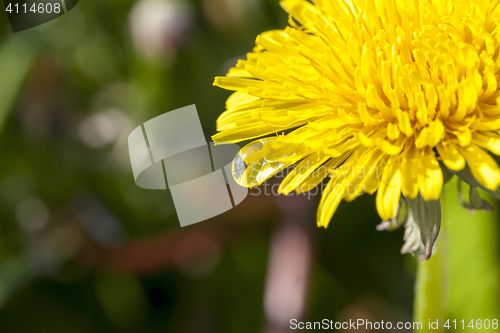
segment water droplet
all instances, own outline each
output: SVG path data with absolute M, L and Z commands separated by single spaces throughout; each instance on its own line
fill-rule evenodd
M 269 138 L 253 142 L 242 148 L 233 160 L 232 169 L 233 177 L 238 184 L 245 187 L 253 187 L 261 184 L 276 173 L 291 165 L 295 161 L 285 160 L 287 158 L 295 155 L 295 148 L 293 144 L 279 142 L 276 138 Z

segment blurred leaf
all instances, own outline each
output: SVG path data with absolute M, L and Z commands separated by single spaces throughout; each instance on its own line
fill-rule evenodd
M 29 72 L 32 67 L 40 49 L 40 43 L 33 38 L 33 34 L 20 33 L 20 34 L 11 35 L 7 41 L 4 41 L 0 49 L 0 129 L 1 129 L 11 107 L 16 99 Z
M 30 261 L 26 256 L 21 254 L 4 261 L 0 265 L 0 304 L 3 304 L 7 299 L 14 291 L 32 278 L 34 274 L 32 266 Z

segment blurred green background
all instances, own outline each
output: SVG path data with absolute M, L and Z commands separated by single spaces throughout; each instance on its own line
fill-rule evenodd
M 404 228 L 390 233 L 375 230 L 379 220 L 372 197 L 366 196 L 340 206 L 328 230 L 315 228 L 315 210 L 319 198 L 266 196 L 255 191 L 240 206 L 213 219 L 180 229 L 169 191 L 144 190 L 135 185 L 128 156 L 127 137 L 132 129 L 157 115 L 195 103 L 208 141 L 215 132 L 215 123 L 230 93 L 212 86 L 214 76 L 222 75 L 254 46 L 255 37 L 262 31 L 286 27 L 287 17 L 276 0 L 212 0 L 194 1 L 152 0 L 82 0 L 78 6 L 62 17 L 38 27 L 13 34 L 2 6 L 0 27 L 0 333 L 29 332 L 285 332 L 290 317 L 305 320 L 345 320 L 362 318 L 374 321 L 411 321 L 416 258 L 400 255 Z M 483 272 L 468 268 L 471 262 L 483 262 L 483 258 L 467 258 L 466 250 L 457 257 L 454 266 L 461 279 L 454 297 L 461 305 L 478 287 L 488 291 L 491 301 L 477 300 L 497 315 L 498 290 L 496 214 L 477 213 L 475 223 L 489 228 L 457 236 L 456 248 L 463 249 L 461 241 L 488 245 L 488 255 Z M 466 221 L 471 218 L 465 209 L 455 207 L 456 214 Z M 479 284 L 474 274 L 488 278 Z

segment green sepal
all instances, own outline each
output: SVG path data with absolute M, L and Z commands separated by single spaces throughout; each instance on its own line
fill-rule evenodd
M 479 210 L 491 211 L 494 209 L 493 208 L 488 202 L 481 198 L 476 187 L 471 186 L 470 189 L 470 197 L 469 195 L 470 202 L 470 206 L 472 209 Z
M 434 244 L 439 234 L 441 223 L 441 206 L 439 200 L 435 200 L 425 201 L 419 192 L 419 195 L 414 199 L 406 198 L 413 218 L 419 227 L 420 229 L 422 241 L 424 245 L 424 256 L 426 260 L 429 260 L 432 254 Z
M 498 200 L 500 200 L 500 186 L 494 191 L 492 191 L 486 188 L 479 183 L 473 176 L 467 164 L 462 170 L 458 171 L 454 171 L 450 169 L 450 171 L 460 178 L 462 181 L 466 183 L 472 187 L 476 187 L 480 188 L 484 191 L 492 196 Z
M 439 161 L 439 164 L 442 171 L 443 179 L 443 185 L 447 183 L 453 178 L 454 174 L 446 167 L 442 161 Z

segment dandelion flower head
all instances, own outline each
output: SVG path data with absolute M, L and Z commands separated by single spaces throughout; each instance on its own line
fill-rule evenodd
M 257 37 L 255 48 L 223 77 L 217 77 L 214 85 L 234 92 L 226 102 L 226 110 L 217 121 L 218 133 L 212 137 L 217 142 L 238 142 L 251 139 L 258 139 L 242 149 L 234 161 L 233 174 L 238 183 L 247 187 L 257 186 L 282 169 L 296 165 L 282 182 L 279 191 L 284 194 L 308 191 L 328 179 L 317 214 L 318 225 L 326 227 L 341 201 L 351 201 L 362 193 L 376 194 L 376 208 L 383 221 L 395 217 L 402 193 L 408 199 L 423 198 L 424 202 L 439 200 L 443 185 L 443 167 L 455 172 L 468 168 L 475 179 L 484 189 L 495 191 L 500 183 L 500 170 L 491 153 L 500 155 L 499 71 L 500 67 L 499 0 L 311 0 L 285 0 L 280 3 L 289 14 L 289 24 L 285 29 L 265 32 Z M 354 172 L 339 172 L 340 166 L 349 166 L 355 170 L 365 170 L 362 178 Z

